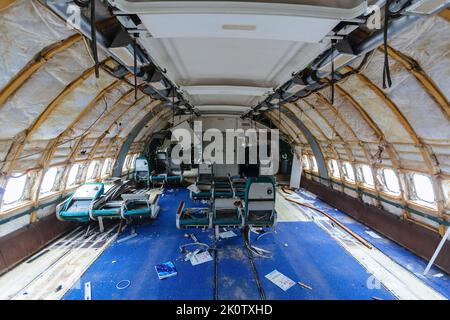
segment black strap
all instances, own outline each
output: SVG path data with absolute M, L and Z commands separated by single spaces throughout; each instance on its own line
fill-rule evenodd
M 335 44 L 336 40 L 332 38 L 331 43 L 331 98 L 330 100 L 332 105 L 334 104 L 335 88 L 334 86 L 335 82 L 335 71 L 334 58 Z
M 137 84 L 137 47 L 136 40 L 137 39 L 133 38 L 133 48 L 134 66 L 134 90 L 135 100 L 137 100 L 137 93 L 138 89 Z
M 96 78 L 99 78 L 99 65 L 97 49 L 96 29 L 95 24 L 96 24 L 95 5 L 95 0 L 91 0 L 91 15 L 90 19 L 91 25 L 91 49 L 95 65 L 95 74 Z
M 387 41 L 388 35 L 389 13 L 389 8 L 391 1 L 392 0 L 387 0 L 386 3 L 385 7 L 384 34 L 384 56 L 383 77 L 383 89 L 385 89 L 388 87 L 391 87 L 392 83 L 390 73 L 389 63 L 388 52 L 388 46 Z M 386 85 L 387 82 L 387 86 Z

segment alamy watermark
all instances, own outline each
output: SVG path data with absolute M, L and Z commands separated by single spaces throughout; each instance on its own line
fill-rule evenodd
M 279 131 L 276 129 L 227 129 L 224 131 L 214 128 L 209 128 L 203 132 L 203 126 L 201 121 L 194 121 L 193 131 L 183 128 L 177 128 L 172 131 L 172 140 L 177 144 L 172 148 L 171 155 L 171 160 L 173 164 L 178 165 L 183 164 L 241 164 L 260 165 L 261 175 L 274 175 L 278 172 L 279 162 Z

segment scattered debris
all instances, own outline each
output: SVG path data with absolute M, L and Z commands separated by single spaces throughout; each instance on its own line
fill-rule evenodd
M 303 283 L 299 281 L 297 283 L 302 287 L 307 289 L 312 290 L 312 287 L 309 286 L 304 283 Z
M 438 274 L 434 274 L 433 277 L 440 278 L 444 276 L 444 274 L 442 273 L 436 273 Z
M 50 251 L 51 250 L 47 249 L 43 251 L 34 256 L 27 261 L 27 263 L 30 263 L 36 260 L 42 256 Z
M 187 187 L 188 190 L 193 192 L 196 193 L 200 192 L 200 190 L 197 186 L 196 184 L 192 184 Z
M 372 245 L 363 238 L 349 229 L 349 228 L 335 218 L 328 214 L 324 211 L 320 209 L 316 206 L 307 204 L 291 198 L 286 198 L 285 196 L 285 199 L 296 204 L 316 211 L 320 213 L 328 218 L 346 232 L 369 249 L 373 249 Z
M 159 264 L 155 266 L 155 269 L 160 280 L 170 277 L 176 276 L 177 275 L 177 271 L 174 264 L 173 263 L 169 261 L 162 264 Z
M 137 233 L 133 233 L 125 237 L 118 240 L 117 239 L 117 243 L 121 243 L 128 240 L 133 238 L 137 236 Z
M 192 233 L 190 234 L 189 235 L 189 236 L 192 240 L 194 243 L 198 243 L 199 242 L 195 235 Z
M 212 261 L 213 259 L 211 255 L 208 251 L 202 251 L 204 252 L 199 252 L 192 254 L 189 260 L 193 266 L 207 262 Z
M 219 233 L 219 237 L 222 239 L 232 238 L 233 237 L 238 236 L 231 230 L 230 230 L 223 232 Z
M 285 247 L 288 247 L 288 244 L 286 243 L 285 242 L 283 246 Z
M 121 290 L 123 290 L 127 288 L 131 285 L 131 281 L 126 279 L 124 280 L 119 281 L 116 285 L 116 289 Z
M 283 290 L 286 291 L 296 284 L 295 283 L 295 282 L 275 269 L 271 272 L 265 276 L 266 278 L 279 287 Z
M 59 285 L 55 290 L 55 292 L 57 292 L 61 290 L 63 288 L 62 285 Z
M 91 286 L 91 282 L 85 282 L 84 287 L 84 300 L 92 300 L 92 296 L 91 293 L 92 295 Z

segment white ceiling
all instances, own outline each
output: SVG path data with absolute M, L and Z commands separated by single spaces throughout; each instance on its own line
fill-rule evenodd
M 242 2 L 184 2 L 184 6 L 174 7 L 172 1 L 157 2 L 151 1 L 144 2 L 139 1 L 115 1 L 128 4 L 127 9 L 134 8 L 149 33 L 140 37 L 140 41 L 155 62 L 167 71 L 168 77 L 184 90 L 185 97 L 195 106 L 205 106 L 199 109 L 209 109 L 216 107 L 218 112 L 229 106 L 229 110 L 245 110 L 263 100 L 266 94 L 279 86 L 289 79 L 293 73 L 304 68 L 329 45 L 329 41 L 322 41 L 343 16 L 354 15 L 355 8 L 347 9 L 333 9 L 330 3 L 337 2 L 322 0 L 318 2 L 328 6 L 299 6 L 291 5 L 291 10 L 281 13 L 280 9 L 285 8 L 280 4 L 251 2 L 251 5 L 257 5 L 258 9 L 253 12 L 245 6 L 245 14 L 233 13 L 238 8 L 242 8 Z M 362 1 L 337 1 L 347 5 Z M 301 15 L 301 7 L 306 16 Z M 207 14 L 203 13 L 209 7 Z

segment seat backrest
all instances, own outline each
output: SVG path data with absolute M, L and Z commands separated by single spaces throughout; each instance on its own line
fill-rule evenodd
M 102 183 L 86 183 L 78 188 L 75 192 L 72 198 L 78 200 L 83 199 L 90 200 L 94 200 L 100 197 L 104 192 L 104 184 Z
M 245 191 L 245 211 L 247 215 L 249 210 L 263 211 L 270 210 L 274 210 L 275 206 L 275 186 L 274 181 L 272 177 L 252 177 L 247 180 Z

